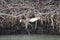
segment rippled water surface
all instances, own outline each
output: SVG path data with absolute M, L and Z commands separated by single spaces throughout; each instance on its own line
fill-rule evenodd
M 60 36 L 58 35 L 0 35 L 0 40 L 60 40 Z

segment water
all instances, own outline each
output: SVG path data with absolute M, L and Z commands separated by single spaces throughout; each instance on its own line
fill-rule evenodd
M 0 40 L 60 40 L 60 36 L 58 35 L 0 35 Z

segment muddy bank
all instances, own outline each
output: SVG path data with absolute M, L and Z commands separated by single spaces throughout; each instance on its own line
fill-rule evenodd
M 30 32 L 30 34 L 60 34 L 60 16 L 59 15 L 53 15 L 53 20 L 51 20 L 51 15 L 42 15 L 42 16 L 40 16 L 42 18 L 42 20 L 40 19 L 40 20 L 37 20 L 37 26 L 36 26 L 36 22 L 29 22 L 31 25 L 28 25 L 27 30 L 25 24 L 23 22 L 21 24 L 19 20 L 21 19 L 19 17 L 16 18 L 11 16 L 4 16 L 5 18 L 0 17 L 0 34 L 28 34 L 28 31 Z M 52 21 L 54 22 L 52 23 Z M 28 31 L 27 31 L 28 28 Z M 31 26 L 31 25 L 33 25 Z

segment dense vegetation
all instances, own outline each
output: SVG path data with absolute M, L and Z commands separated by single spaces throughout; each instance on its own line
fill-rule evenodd
M 0 34 L 60 34 L 60 0 L 0 0 Z M 35 17 L 40 17 L 40 19 L 35 22 L 32 23 L 28 21 L 25 19 L 30 19 Z M 20 19 L 24 19 L 22 20 L 26 22 L 24 22 L 20 23 Z M 27 22 L 28 22 L 28 26 L 26 29 L 26 27 Z

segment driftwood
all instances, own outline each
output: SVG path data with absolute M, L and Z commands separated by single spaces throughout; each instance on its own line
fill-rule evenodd
M 1 3 L 0 3 L 0 6 L 3 6 L 3 8 L 0 8 L 0 28 L 7 31 L 7 29 L 6 28 L 8 28 L 9 31 L 15 30 L 13 32 L 15 32 L 19 30 L 19 32 L 21 32 L 20 28 L 21 29 L 21 25 L 23 27 L 23 24 L 27 32 L 28 32 L 29 35 L 31 32 L 33 33 L 35 31 L 36 33 L 39 33 L 41 31 L 42 33 L 44 33 L 45 29 L 48 33 L 51 33 L 52 32 L 53 33 L 53 32 L 56 32 L 57 33 L 58 32 L 59 33 L 60 32 L 60 12 L 59 11 L 60 11 L 59 7 L 60 8 L 59 4 L 60 5 L 60 1 L 58 2 L 58 1 L 50 0 L 48 1 L 46 0 L 47 2 L 44 1 L 44 0 L 27 0 L 26 2 L 25 0 L 21 0 L 18 2 L 18 0 L 17 1 L 18 3 L 16 3 L 14 2 L 14 3 L 12 3 L 14 1 L 12 0 L 12 2 L 10 3 L 9 4 L 7 3 L 8 1 L 5 0 L 2 0 L 0 1 Z M 29 22 L 29 21 L 31 18 L 39 17 L 40 19 L 37 20 L 37 21 L 34 22 Z M 20 18 L 22 20 L 22 23 L 20 23 Z M 29 2 L 31 2 L 29 3 Z M 29 27 L 31 27 L 29 28 Z M 10 29 L 10 28 L 12 28 Z M 51 31 L 51 30 L 53 30 Z M 56 31 L 58 31 L 56 32 Z M 15 0 L 16 1 L 16 0 Z M 42 27 L 41 26 L 42 26 Z M 50 29 L 49 29 L 50 28 Z M 24 29 L 23 29 L 24 30 Z M 33 31 L 33 32 L 32 31 Z

